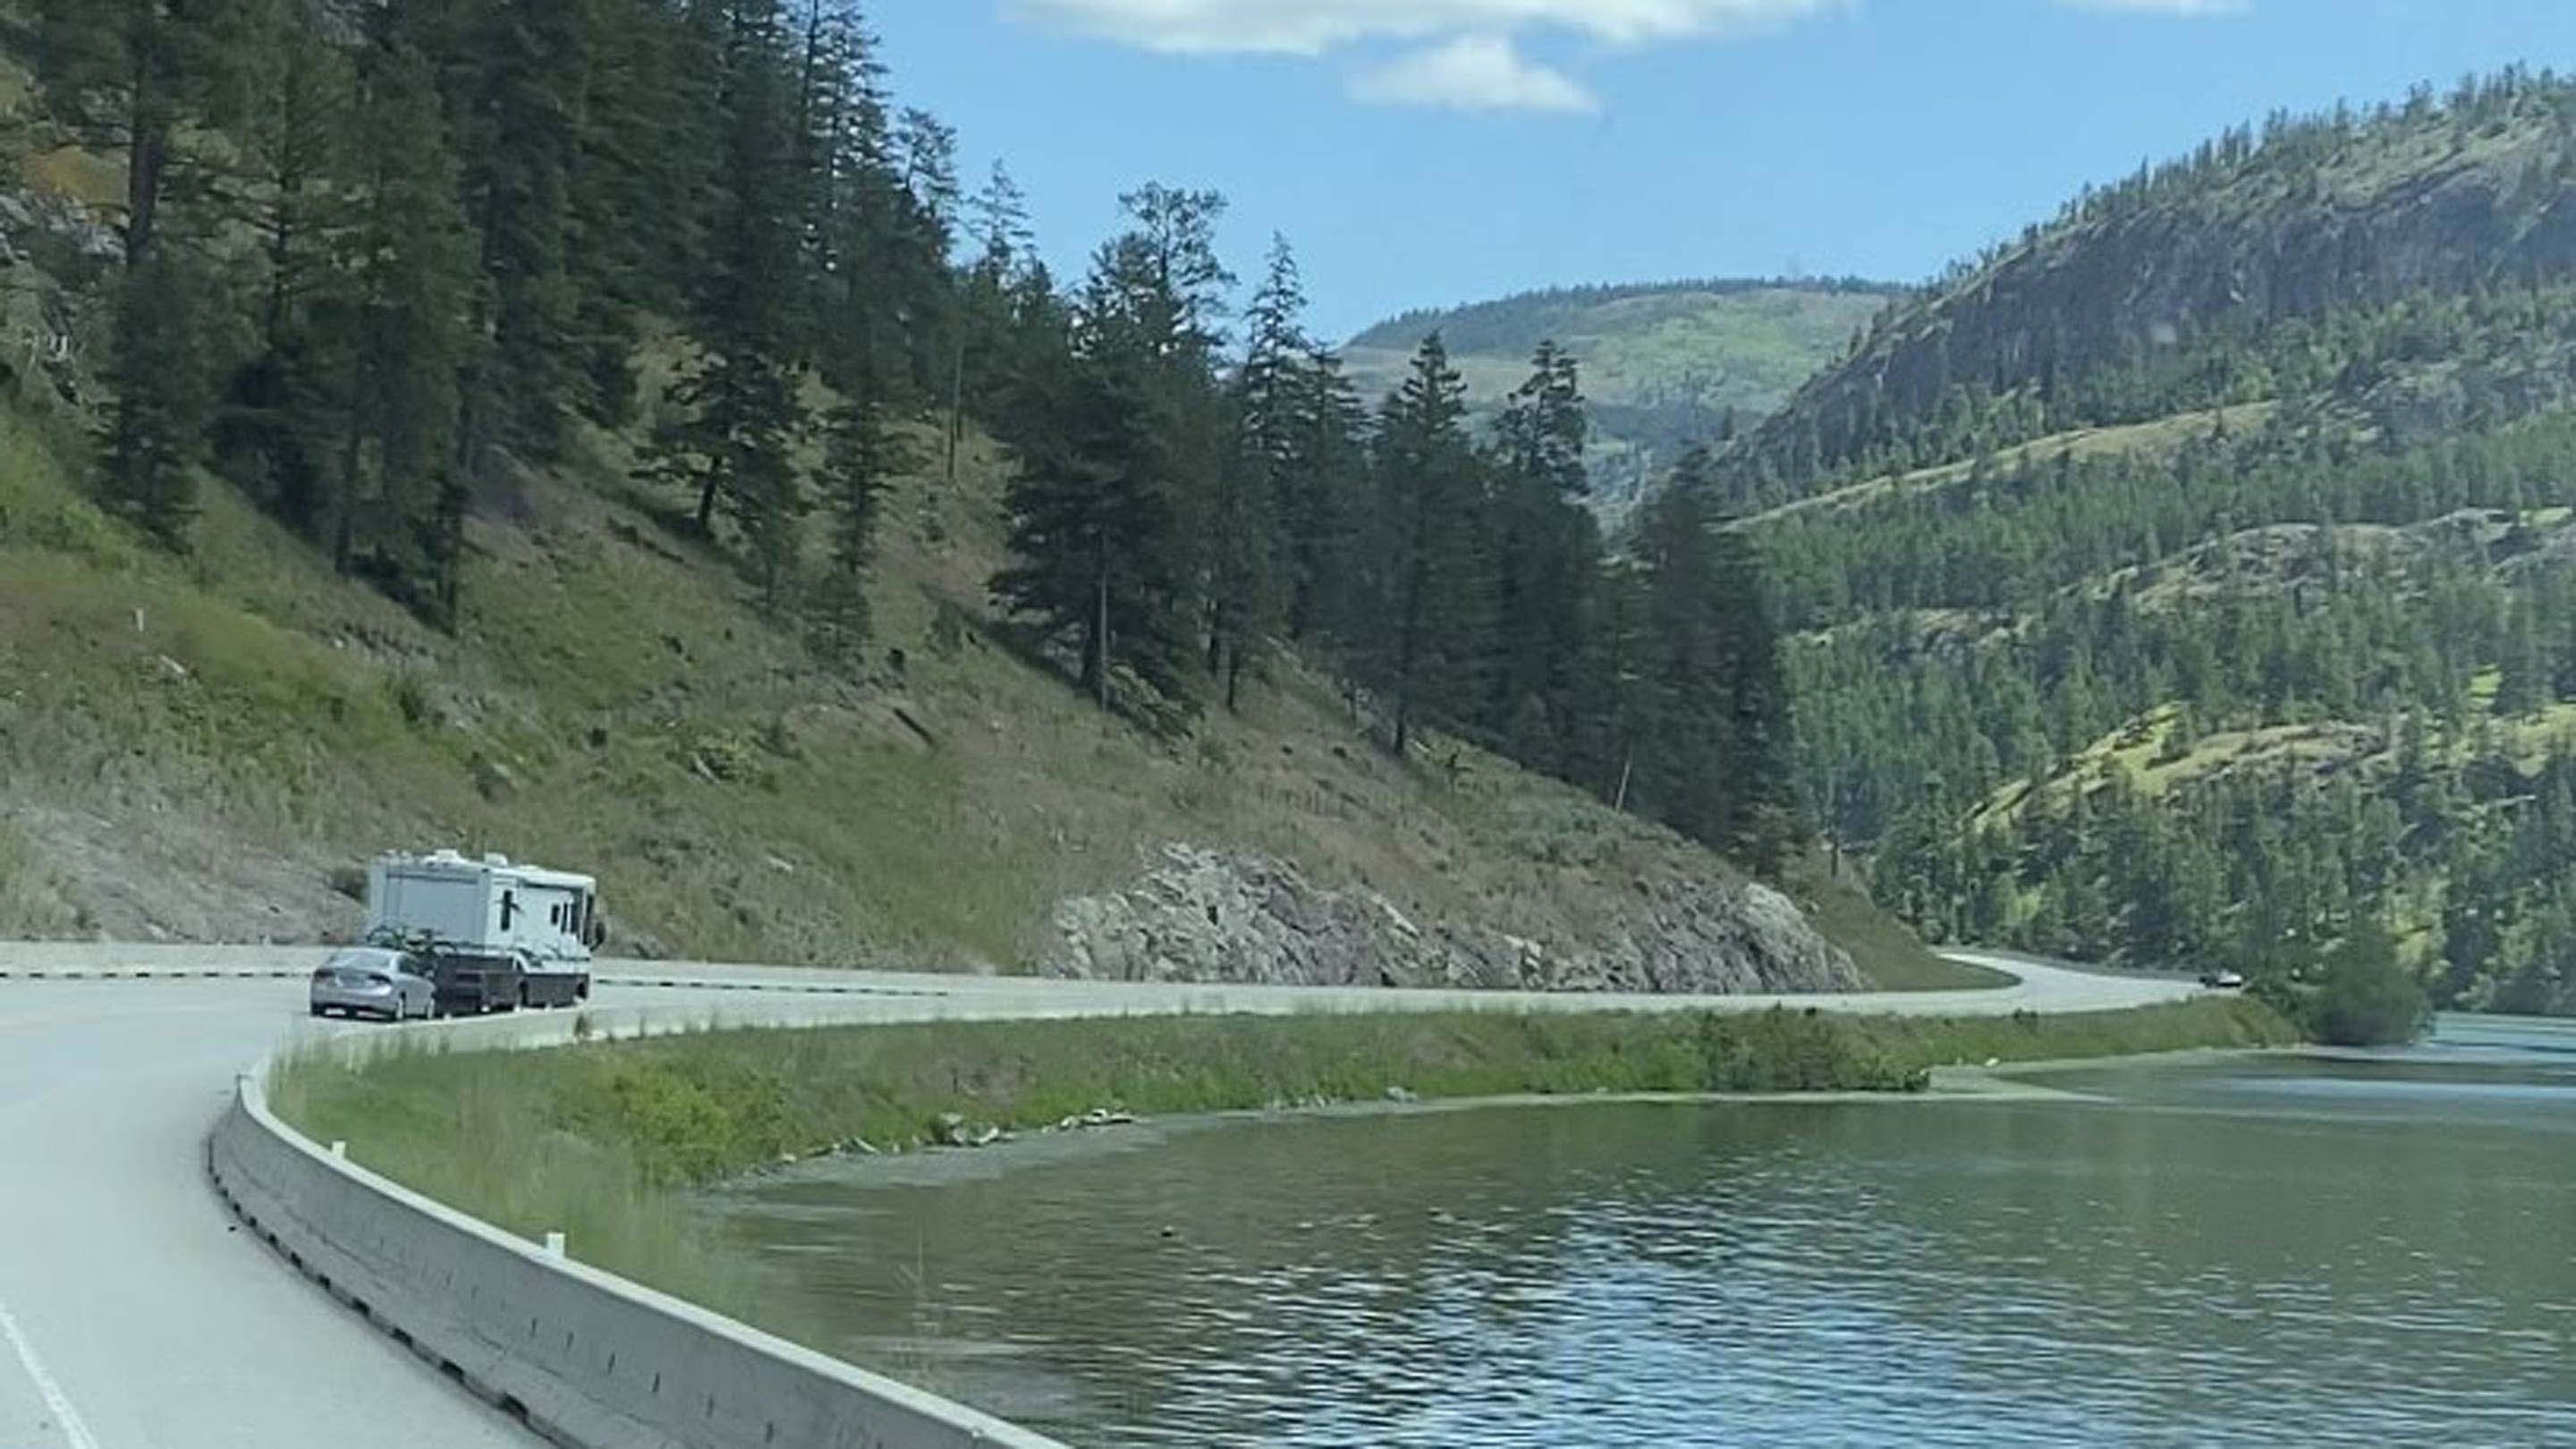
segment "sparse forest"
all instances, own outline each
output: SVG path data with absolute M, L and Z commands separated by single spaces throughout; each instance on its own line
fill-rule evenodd
M 2532 1012 L 2576 1009 L 2565 927 L 2576 898 L 2566 795 L 2576 724 L 2576 291 L 2544 221 L 2576 170 L 2576 87 L 2517 71 L 2372 113 L 2276 120 L 2102 193 L 1884 318 L 1848 361 L 1719 460 L 1720 490 L 1770 561 L 1798 709 L 1803 787 L 1832 842 L 1869 857 L 1881 899 L 1942 939 L 1997 941 L 2148 966 L 2237 967 L 2263 983 L 2322 982 L 2356 933 L 2378 929 L 2440 1004 Z M 2324 196 L 2399 196 L 2439 167 L 2457 196 L 2446 228 L 2417 236 L 2410 214 L 2364 209 L 2339 224 L 2340 269 L 2282 268 L 2181 330 L 2095 347 L 2081 306 L 2057 303 L 2062 277 L 2136 265 L 2138 294 L 2188 295 L 2200 257 L 2260 254 Z M 2150 260 L 2129 250 L 2149 234 L 2169 249 Z M 2411 285 L 2383 279 L 2402 255 Z
M 475 583 L 462 523 L 472 509 L 505 507 L 521 472 L 558 463 L 584 428 L 639 435 L 633 474 L 675 532 L 722 549 L 770 611 L 811 638 L 818 670 L 868 658 L 870 569 L 886 480 L 919 457 L 924 425 L 951 459 L 968 420 L 1010 445 L 1020 466 L 1007 498 L 1010 562 L 990 583 L 1029 649 L 1104 708 L 1166 735 L 1263 687 L 1281 650 L 1330 666 L 1394 754 L 1416 756 L 1427 733 L 1483 744 L 1770 869 L 1792 856 L 1805 834 L 1785 779 L 1789 720 L 1757 556 L 1720 535 L 1707 487 L 1690 483 L 1646 511 L 1633 547 L 1604 541 L 1588 508 L 1585 399 L 1573 359 L 1545 342 L 1491 427 L 1472 425 L 1439 337 L 1423 344 L 1402 387 L 1373 407 L 1306 327 L 1295 255 L 1281 240 L 1248 295 L 1214 243 L 1220 194 L 1148 183 L 1124 198 L 1129 223 L 1076 279 L 1050 275 L 1006 170 L 969 194 L 950 127 L 895 98 L 861 9 L 849 0 L 414 0 L 352 8 L 311 0 L 230 0 L 204 7 L 46 0 L 37 30 L 38 71 L 61 121 L 125 161 L 131 180 L 99 472 L 101 497 L 168 550 L 185 552 L 202 486 L 236 487 L 332 561 L 437 626 L 452 627 Z

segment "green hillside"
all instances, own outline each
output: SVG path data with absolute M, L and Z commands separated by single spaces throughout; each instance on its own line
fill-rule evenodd
M 1396 385 L 1422 337 L 1440 332 L 1479 410 L 1489 410 L 1528 377 L 1530 357 L 1541 342 L 1552 340 L 1579 359 L 1594 421 L 1596 487 L 1613 502 L 1632 498 L 1645 479 L 1690 446 L 1718 437 L 1733 415 L 1768 414 L 1847 347 L 1896 289 L 1847 281 L 1702 281 L 1548 290 L 1453 309 L 1412 312 L 1371 327 L 1348 343 L 1344 359 L 1363 396 L 1374 400 Z
M 844 161 L 782 172 L 810 137 L 784 83 L 879 85 L 863 31 L 785 31 L 773 6 L 737 6 L 724 86 L 683 87 L 705 34 L 660 0 L 605 0 L 530 31 L 375 15 L 366 47 L 309 0 L 251 0 L 218 16 L 43 6 L 41 46 L 1 25 L 0 240 L 0 935 L 326 940 L 358 925 L 358 862 L 385 848 L 496 850 L 600 874 L 618 952 L 987 970 L 1244 968 L 1423 984 L 1833 989 L 1878 980 L 1969 984 L 1848 890 L 1792 864 L 1776 894 L 1682 835 L 1482 749 L 1426 709 L 1394 747 L 1348 641 L 1287 638 L 1285 587 L 1286 539 L 1210 547 L 1232 469 L 1180 474 L 1151 427 L 1231 428 L 1238 403 L 1174 297 L 1113 316 L 1113 285 L 1070 300 L 1000 239 L 962 267 L 931 181 L 954 139 L 914 117 Z M 139 226 L 127 157 L 143 124 L 168 124 L 156 231 Z M 1188 232 L 1213 199 L 1158 189 L 1131 202 L 1138 227 Z M 142 40 L 176 99 L 138 107 L 112 62 Z M 1074 342 L 1158 319 L 1170 334 L 1106 360 Z M 1069 569 L 1048 551 L 1067 512 L 1089 530 Z M 536 130 L 475 146 L 496 105 Z M 1099 423 L 1144 387 L 1158 405 Z M 1108 469 L 1077 447 L 1134 448 Z
M 2441 1004 L 2525 1010 L 2576 1008 L 2576 394 L 2576 88 L 2511 72 L 2441 96 L 2233 133 L 2183 160 L 2101 190 L 1883 318 L 1867 342 L 1719 460 L 1712 485 L 1750 509 L 1789 628 L 1807 798 L 1840 841 L 1872 857 L 1880 894 L 1932 933 L 2160 966 L 2232 964 L 2278 984 L 2321 973 L 2337 948 L 2384 927 Z

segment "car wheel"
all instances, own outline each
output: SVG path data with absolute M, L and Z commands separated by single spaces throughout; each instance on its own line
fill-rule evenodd
M 309 1006 L 309 1014 L 315 1018 L 324 1018 L 328 1015 L 326 1008 L 318 1005 Z

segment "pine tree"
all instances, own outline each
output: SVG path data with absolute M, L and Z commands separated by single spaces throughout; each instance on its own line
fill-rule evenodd
M 196 509 L 195 470 L 203 454 L 213 368 L 207 341 L 215 310 L 204 268 L 175 245 L 166 204 L 175 186 L 195 187 L 197 157 L 184 140 L 191 130 L 235 124 L 250 110 L 260 62 L 277 15 L 270 0 L 210 0 L 180 8 L 155 0 L 39 0 L 34 17 L 40 77 L 57 119 L 96 148 L 118 151 L 125 160 L 124 280 L 117 297 L 109 371 L 117 392 L 105 437 L 103 491 L 109 504 L 169 549 L 185 548 Z M 180 219 L 202 232 L 217 220 L 210 212 Z
M 1367 616 L 1362 602 L 1368 594 L 1363 543 L 1374 504 L 1368 471 L 1367 410 L 1337 357 L 1318 348 L 1291 372 L 1296 461 L 1287 474 L 1281 508 L 1290 583 L 1286 627 L 1293 642 L 1320 641 L 1349 654 L 1366 638 Z
M 874 566 L 884 496 L 894 476 L 917 463 L 910 450 L 874 401 L 862 397 L 843 404 L 827 419 L 822 485 L 830 517 L 830 565 L 817 591 L 815 635 L 824 654 L 854 660 L 870 636 L 872 616 L 866 591 Z
M 310 17 L 282 14 L 283 0 L 202 0 L 182 6 L 163 0 L 37 0 L 34 18 L 39 76 L 57 118 L 94 146 L 122 153 L 126 170 L 125 265 L 138 270 L 153 260 L 164 235 L 163 206 L 175 182 L 189 182 L 197 159 L 184 139 L 190 128 L 230 127 L 258 105 L 260 73 L 281 22 L 311 24 Z
M 1247 312 L 1246 354 L 1234 381 L 1235 446 L 1217 473 L 1210 595 L 1209 665 L 1224 681 L 1227 708 L 1238 708 L 1241 682 L 1248 665 L 1285 622 L 1287 565 L 1282 516 L 1293 476 L 1303 464 L 1298 371 L 1313 346 L 1300 325 L 1305 299 L 1294 257 L 1284 238 L 1275 238 L 1266 276 Z
M 355 181 L 361 198 L 347 242 L 337 326 L 348 338 L 340 351 L 351 360 L 333 512 L 333 552 L 342 571 L 363 568 L 438 623 L 452 628 L 459 616 L 463 520 L 469 488 L 462 467 L 464 385 L 481 342 L 471 330 L 480 292 L 475 241 L 458 202 L 461 168 L 451 146 L 434 73 L 412 30 L 389 11 L 379 16 L 363 62 Z
M 739 531 L 755 577 L 772 603 L 782 602 L 797 574 L 805 500 L 792 454 L 808 423 L 793 362 L 800 335 L 796 308 L 803 229 L 796 206 L 797 110 L 783 19 L 777 0 L 734 0 L 730 13 L 725 90 L 726 164 L 699 311 L 703 355 L 671 393 L 681 416 L 657 431 L 649 473 L 694 488 L 696 527 L 711 534 L 720 509 Z
M 1566 769 L 1581 643 L 1579 632 L 1587 593 L 1600 570 L 1599 532 L 1583 502 L 1591 490 L 1584 456 L 1590 429 L 1575 359 L 1547 341 L 1537 349 L 1530 378 L 1506 400 L 1494 436 L 1497 617 L 1484 711 L 1485 728 L 1503 740 L 1513 757 L 1542 769 Z
M 333 284 L 335 233 L 346 225 L 346 206 L 336 187 L 344 175 L 354 77 L 343 48 L 311 24 L 282 27 L 265 81 L 266 99 L 245 127 L 246 158 L 258 177 L 243 216 L 257 236 L 266 274 L 257 308 L 258 350 L 232 377 L 212 433 L 216 457 L 225 474 L 288 525 L 318 539 L 326 526 L 332 399 L 346 366 L 316 315 Z
M 1043 641 L 1072 643 L 1081 688 L 1109 709 L 1113 669 L 1122 664 L 1167 696 L 1179 695 L 1178 580 L 1170 567 L 1178 549 L 1152 404 L 1141 370 L 1128 359 L 1067 353 L 1025 384 L 1021 470 L 1007 492 L 1012 563 L 992 580 L 996 599 L 1031 623 Z
M 985 186 L 968 205 L 969 232 L 979 251 L 961 281 L 947 396 L 948 414 L 943 463 L 949 487 L 954 488 L 969 408 L 990 411 L 1004 403 L 1004 393 L 1020 364 L 1016 355 L 1022 330 L 1017 291 L 1037 258 L 1024 195 L 1001 162 L 996 162 Z
M 708 98 L 697 93 L 690 21 L 661 0 L 586 0 L 590 7 L 566 205 L 566 284 L 574 297 L 567 320 L 566 357 L 575 375 L 574 407 L 601 426 L 622 427 L 633 420 L 638 399 L 635 360 L 648 314 L 676 315 L 682 306 L 689 267 L 672 265 L 671 256 L 694 257 L 704 238 L 703 199 L 713 190 Z
M 208 407 L 197 287 L 190 281 L 186 262 L 164 250 L 128 270 L 116 307 L 113 376 L 115 399 L 107 434 L 107 500 L 112 508 L 172 551 L 184 550 L 198 510 L 195 471 L 200 454 Z
M 585 393 L 583 378 L 595 360 L 585 358 L 577 322 L 579 299 L 569 260 L 573 236 L 573 177 L 580 161 L 579 101 L 587 89 L 591 44 L 596 36 L 590 0 L 448 0 L 463 6 L 464 32 L 444 59 L 450 71 L 467 210 L 481 238 L 481 265 L 490 282 L 482 328 L 491 341 L 470 384 L 466 454 L 469 468 L 480 477 L 497 466 L 496 448 L 551 460 L 561 449 L 569 410 Z
M 1639 561 L 1645 594 L 1646 714 L 1636 771 L 1641 800 L 1667 824 L 1766 871 L 1776 869 L 1802 832 L 1796 815 L 1788 698 L 1764 594 L 1759 558 L 1745 534 L 1722 528 L 1712 469 L 1704 453 L 1684 461 L 1668 487 L 1646 506 L 1639 532 Z
M 1423 341 L 1406 380 L 1381 413 L 1374 458 L 1383 559 L 1377 570 L 1379 619 L 1362 648 L 1364 679 L 1383 694 L 1391 720 L 1391 748 L 1401 758 L 1421 723 L 1459 726 L 1472 720 L 1481 632 L 1488 610 L 1480 522 L 1485 501 L 1481 466 L 1465 432 L 1466 394 L 1438 333 Z

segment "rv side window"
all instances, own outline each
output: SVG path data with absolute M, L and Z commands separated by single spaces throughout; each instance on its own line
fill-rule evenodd
M 518 909 L 514 891 L 504 890 L 501 900 L 501 929 L 505 932 L 511 929 Z

